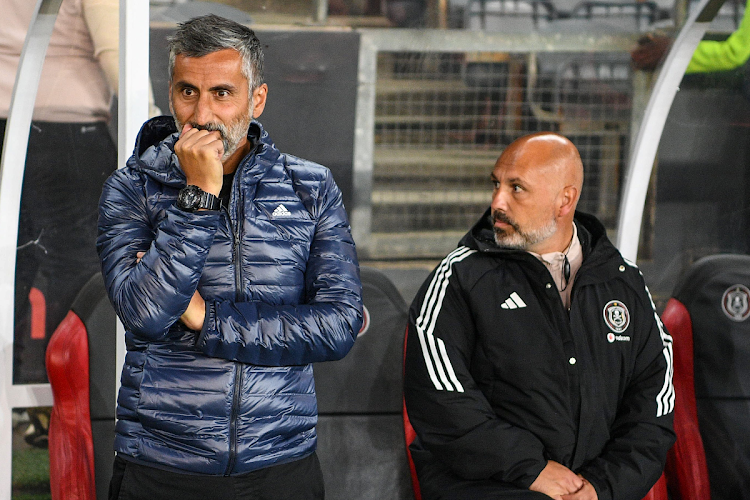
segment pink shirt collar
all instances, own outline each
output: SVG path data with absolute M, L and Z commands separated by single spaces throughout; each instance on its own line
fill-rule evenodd
M 560 293 L 561 299 L 567 310 L 570 309 L 570 298 L 574 280 L 577 273 L 581 266 L 583 259 L 582 247 L 579 240 L 575 223 L 573 223 L 573 235 L 570 243 L 567 249 L 563 252 L 553 252 L 542 254 L 541 255 L 533 252 L 528 252 L 540 260 L 548 269 Z M 564 264 L 564 260 L 566 255 L 570 265 L 570 276 L 566 285 L 563 272 Z

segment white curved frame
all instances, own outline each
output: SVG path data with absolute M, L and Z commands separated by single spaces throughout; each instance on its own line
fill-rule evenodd
M 17 238 L 22 183 L 32 115 L 44 59 L 57 15 L 62 0 L 37 0 L 35 10 L 30 24 L 16 76 L 5 134 L 2 158 L 0 162 L 0 232 L 3 236 L 0 240 L 0 338 L 0 350 L 2 354 L 2 366 L 0 374 L 0 465 L 0 498 L 10 498 L 11 489 L 12 435 L 12 407 L 52 406 L 52 395 L 48 384 L 13 385 L 14 289 Z
M 37 0 L 19 63 L 6 127 L 3 152 L 0 162 L 0 232 L 3 236 L 0 240 L 0 312 L 0 457 L 0 499 L 11 499 L 12 429 L 12 408 L 53 405 L 52 393 L 49 384 L 12 385 L 13 359 L 14 289 L 17 235 L 21 193 L 30 126 L 44 59 L 62 0 Z M 148 64 L 149 0 L 120 0 L 120 68 L 118 124 L 119 134 L 118 165 L 122 166 L 130 154 L 138 129 L 148 116 Z M 125 351 L 122 327 L 118 325 L 118 366 L 122 366 Z M 116 394 L 112 394 L 112 402 L 114 406 Z
M 701 0 L 699 6 L 694 9 L 673 44 L 660 71 L 647 105 L 635 143 L 626 178 L 622 199 L 620 204 L 616 245 L 624 257 L 632 262 L 636 261 L 646 196 L 657 151 L 670 108 L 693 53 L 719 9 L 726 0 Z

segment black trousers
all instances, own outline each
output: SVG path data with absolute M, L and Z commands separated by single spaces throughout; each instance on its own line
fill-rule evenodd
M 317 455 L 313 454 L 299 460 L 266 468 L 236 476 L 213 476 L 182 474 L 142 465 L 124 460 L 118 456 L 115 460 L 109 494 L 109 500 L 302 500 L 324 500 L 324 486 L 322 473 Z
M 116 149 L 104 122 L 88 123 L 55 123 L 34 121 L 31 128 L 22 190 L 17 251 L 15 290 L 14 368 L 13 383 L 46 383 L 45 352 L 50 336 L 67 313 L 78 292 L 93 274 L 101 271 L 95 247 L 97 230 L 98 204 L 103 182 L 116 168 Z M 0 119 L 0 137 L 4 136 L 6 121 Z
M 417 467 L 418 476 L 423 500 L 546 500 L 550 500 L 550 496 L 537 492 L 520 488 L 510 484 L 492 480 L 466 480 L 456 475 L 446 466 L 436 460 L 431 460 L 430 462 Z

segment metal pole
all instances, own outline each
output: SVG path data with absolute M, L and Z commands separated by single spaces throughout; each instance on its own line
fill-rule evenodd
M 148 117 L 149 47 L 149 0 L 120 0 L 119 81 L 118 110 L 118 168 L 124 167 L 132 152 L 138 132 Z M 116 392 L 112 396 L 113 404 L 116 404 L 116 395 L 119 390 L 121 374 L 126 352 L 124 328 L 118 318 L 117 324 L 116 363 Z
M 315 14 L 314 19 L 316 23 L 325 24 L 327 20 L 328 12 L 328 0 L 315 0 Z

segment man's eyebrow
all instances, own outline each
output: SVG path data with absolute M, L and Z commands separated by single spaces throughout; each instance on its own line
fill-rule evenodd
M 503 180 L 504 183 L 509 184 L 514 184 L 525 185 L 525 183 L 523 179 L 519 177 L 515 177 L 511 178 L 507 178 Z M 495 181 L 499 181 L 499 180 L 494 173 L 493 171 L 491 174 L 491 180 Z
M 219 91 L 223 90 L 233 92 L 237 91 L 237 87 L 228 83 L 216 85 L 208 89 L 211 92 Z M 184 89 L 198 89 L 195 85 L 185 81 L 178 81 L 174 83 L 174 87 L 181 90 Z
M 229 84 L 219 84 L 221 85 L 216 85 L 208 89 L 212 92 L 219 91 L 223 91 L 221 90 L 232 92 L 236 91 L 237 87 L 233 85 Z
M 197 89 L 197 87 L 185 81 L 178 81 L 174 83 L 174 87 L 180 89 L 184 89 L 188 88 L 193 89 Z

